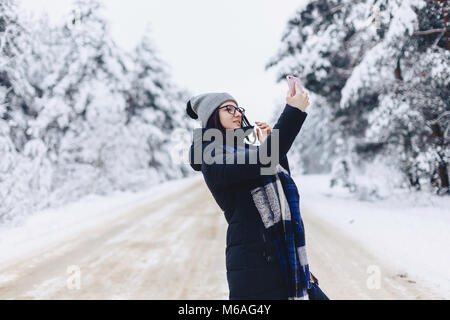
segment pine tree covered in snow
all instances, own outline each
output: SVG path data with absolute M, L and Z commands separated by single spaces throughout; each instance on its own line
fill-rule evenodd
M 77 1 L 73 9 L 73 14 L 64 26 L 49 25 L 44 18 L 38 21 L 21 19 L 14 2 L 9 0 L 0 2 L 0 32 L 1 44 L 0 69 L 0 150 L 2 154 L 0 162 L 0 221 L 17 220 L 41 208 L 58 205 L 92 193 L 105 194 L 115 190 L 136 190 L 169 179 L 185 176 L 190 172 L 185 165 L 173 163 L 167 153 L 171 146 L 171 133 L 174 128 L 190 128 L 186 121 L 184 109 L 185 103 L 190 94 L 172 84 L 167 68 L 152 49 L 152 43 L 145 37 L 133 52 L 124 52 L 111 38 L 107 23 L 102 13 L 102 7 L 99 1 Z
M 176 169 L 175 165 L 170 159 L 170 153 L 172 146 L 169 142 L 169 138 L 174 130 L 178 128 L 186 128 L 186 117 L 184 112 L 174 112 L 174 101 L 186 100 L 187 92 L 183 93 L 171 83 L 169 75 L 169 67 L 157 57 L 156 50 L 148 37 L 144 36 L 141 41 L 137 46 L 133 54 L 133 71 L 130 90 L 126 94 L 127 116 L 128 126 L 136 129 L 136 135 L 135 142 L 142 138 L 141 145 L 146 145 L 148 150 L 146 153 L 150 156 L 145 162 L 157 172 L 162 172 L 165 178 L 175 178 L 180 176 Z M 140 132 L 138 128 L 147 128 L 147 132 Z M 157 126 L 149 126 L 149 124 L 157 124 Z M 186 174 L 192 170 L 182 172 Z
M 296 74 L 301 77 L 307 89 L 321 97 L 312 108 L 327 109 L 316 113 L 308 120 L 315 123 L 311 130 L 321 129 L 321 134 L 326 138 L 321 141 L 302 138 L 299 142 L 300 157 L 303 162 L 311 162 L 316 158 L 319 150 L 335 174 L 331 184 L 340 183 L 364 197 L 389 193 L 388 183 L 393 187 L 425 188 L 441 194 L 449 193 L 448 166 L 450 157 L 448 136 L 450 105 L 449 84 L 450 62 L 448 14 L 449 1 L 435 0 L 431 1 L 421 0 L 372 0 L 350 1 L 311 0 L 305 2 L 289 20 L 278 52 L 267 64 L 267 68 L 278 67 L 278 81 L 282 81 L 287 74 Z

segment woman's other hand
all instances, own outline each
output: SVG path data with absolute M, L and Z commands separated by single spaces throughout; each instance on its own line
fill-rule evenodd
M 293 107 L 295 107 L 299 109 L 304 112 L 309 105 L 309 96 L 307 91 L 301 92 L 300 88 L 298 86 L 296 82 L 295 84 L 295 92 L 296 92 L 294 96 L 290 96 L 289 90 L 288 90 L 286 98 L 286 103 Z
M 271 132 L 272 130 L 268 124 L 263 122 L 257 122 L 256 120 L 255 124 L 259 127 L 259 131 L 257 127 L 257 132 L 258 138 L 261 144 L 264 141 Z

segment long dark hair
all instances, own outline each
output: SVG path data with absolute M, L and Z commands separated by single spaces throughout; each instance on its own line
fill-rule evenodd
M 225 129 L 222 125 L 220 121 L 219 113 L 219 109 L 217 108 L 216 108 L 209 118 L 207 122 L 206 128 L 208 129 L 213 128 L 219 129 L 222 133 L 223 134 L 225 135 Z M 241 128 L 242 126 L 242 121 L 241 123 Z

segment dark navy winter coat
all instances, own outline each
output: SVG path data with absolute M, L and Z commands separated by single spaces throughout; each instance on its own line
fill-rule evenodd
M 226 239 L 226 266 L 229 291 L 229 299 L 287 299 L 287 289 L 276 255 L 269 243 L 265 242 L 264 227 L 251 195 L 250 190 L 260 184 L 261 166 L 266 166 L 259 161 L 255 164 L 248 163 L 244 164 L 208 164 L 204 162 L 197 164 L 193 163 L 194 143 L 191 147 L 191 165 L 194 170 L 202 172 L 207 185 L 218 205 L 223 211 L 228 224 Z M 308 114 L 287 104 L 284 109 L 273 129 L 279 129 L 279 163 L 290 173 L 288 160 L 286 155 L 302 126 L 307 115 Z M 196 145 L 204 149 L 208 142 L 204 142 Z M 264 142 L 270 145 L 271 133 Z M 246 145 L 245 152 L 255 152 Z

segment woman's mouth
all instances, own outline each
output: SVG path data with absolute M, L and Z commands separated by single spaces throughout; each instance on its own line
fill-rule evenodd
M 233 122 L 237 124 L 240 125 L 241 121 L 237 120 Z

